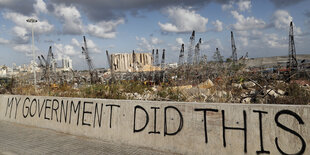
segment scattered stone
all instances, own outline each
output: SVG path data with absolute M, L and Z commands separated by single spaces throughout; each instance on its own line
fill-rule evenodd
M 277 92 L 278 94 L 283 95 L 285 94 L 285 91 L 278 89 Z
M 78 85 L 79 84 L 75 83 L 74 82 L 73 89 L 77 90 L 78 89 Z
M 233 83 L 232 86 L 236 88 L 240 88 L 241 90 L 242 86 L 241 84 Z
M 157 88 L 156 87 L 152 87 L 152 89 L 155 93 L 157 90 Z
M 249 94 L 252 95 L 256 94 L 256 90 L 254 89 L 252 89 Z
M 241 103 L 251 103 L 251 98 L 249 97 L 242 99 Z
M 254 82 L 250 81 L 246 82 L 244 82 L 244 85 L 248 88 L 254 87 L 256 84 Z
M 218 98 L 222 98 L 227 96 L 227 92 L 225 91 L 216 91 L 215 93 Z
M 300 85 L 300 86 L 304 86 L 308 84 L 309 86 L 310 82 L 310 81 L 306 80 L 291 80 L 290 83 L 296 83 Z
M 174 89 L 185 90 L 183 89 L 188 89 L 192 88 L 192 85 L 186 85 L 182 86 L 174 87 Z
M 209 78 L 208 80 L 204 82 L 199 84 L 198 87 L 198 88 L 203 89 L 208 89 L 214 86 L 214 84 Z
M 240 96 L 244 98 L 248 96 L 245 94 L 240 94 L 242 95 Z
M 275 97 L 276 98 L 280 96 L 280 95 L 275 92 L 275 91 L 271 89 L 267 89 L 267 93 L 271 96 Z

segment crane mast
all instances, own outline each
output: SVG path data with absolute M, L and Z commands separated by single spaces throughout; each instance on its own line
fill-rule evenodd
M 155 62 L 155 66 L 159 66 L 160 65 L 159 62 L 159 54 L 158 49 L 156 49 Z
M 235 42 L 232 30 L 231 32 L 231 39 L 232 53 L 232 59 L 234 63 L 237 61 L 237 54 Z
M 164 68 L 165 64 L 165 49 L 163 49 L 162 57 L 161 62 L 161 68 Z
M 195 31 L 193 31 L 191 36 L 190 39 L 190 43 L 188 51 L 187 64 L 192 64 L 193 47 L 195 42 Z
M 184 61 L 184 44 L 182 44 L 180 52 L 178 65 L 183 65 Z
M 197 43 L 195 47 L 195 51 L 194 64 L 199 64 L 199 63 L 200 59 L 199 61 L 200 55 L 200 44 L 202 43 L 201 38 L 200 38 L 198 43 Z
M 298 69 L 297 66 L 298 68 L 298 64 L 296 56 L 296 50 L 294 40 L 293 26 L 293 22 L 290 23 L 289 39 L 289 55 L 288 68 L 292 69 L 290 70 L 294 70 Z
M 89 70 L 89 73 L 91 78 L 91 82 L 92 84 L 97 82 L 98 78 L 98 74 L 96 70 L 94 69 L 94 65 L 93 65 L 91 57 L 90 58 L 89 53 L 87 45 L 86 37 L 84 36 L 83 35 L 84 43 L 84 47 L 82 47 L 82 52 L 85 56 L 85 58 L 87 62 Z

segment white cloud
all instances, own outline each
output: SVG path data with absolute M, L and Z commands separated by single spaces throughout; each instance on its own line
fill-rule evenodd
M 246 37 L 243 37 L 239 38 L 239 39 L 243 46 L 248 46 L 248 38 Z
M 249 31 L 236 31 L 236 33 L 234 33 L 234 35 L 236 42 L 237 46 L 247 47 L 248 46 L 252 46 L 253 44 L 258 45 L 263 43 L 259 42 L 258 44 L 258 41 L 261 41 L 264 37 L 262 32 L 257 30 L 253 30 Z M 238 43 L 239 41 L 239 45 Z
M 138 48 L 135 50 L 141 51 L 145 50 L 150 51 L 155 48 L 154 47 L 146 38 L 143 37 L 139 38 L 141 37 L 136 37 L 136 39 L 138 42 Z
M 304 34 L 301 29 L 302 28 L 295 26 L 293 23 L 294 35 L 299 36 Z
M 163 41 L 158 39 L 158 38 L 153 37 L 149 40 L 144 37 L 140 37 L 136 36 L 136 40 L 138 41 L 137 45 L 138 47 L 134 50 L 141 52 L 145 51 L 149 51 L 149 52 L 153 49 L 158 49 L 158 44 L 164 43 L 163 42 Z
M 236 45 L 237 43 L 237 49 L 238 47 L 243 48 L 251 49 L 256 48 L 276 49 L 284 49 L 288 47 L 288 45 L 287 36 L 282 37 L 275 33 L 265 33 L 261 31 L 255 30 L 251 30 L 253 31 L 245 31 L 247 33 L 243 33 L 244 31 L 237 31 L 238 37 L 235 37 L 235 40 L 237 40 Z M 262 51 L 263 53 L 266 51 Z M 239 45 L 238 43 L 239 41 Z
M 136 52 L 143 52 L 144 50 L 138 47 L 138 48 L 135 49 Z
M 238 4 L 237 2 L 238 8 L 240 11 L 250 11 L 251 7 L 252 7 L 251 2 L 251 0 L 239 0 Z
M 288 46 L 288 45 L 287 41 L 285 37 L 280 38 L 277 34 L 273 33 L 269 34 L 265 34 L 264 38 L 263 39 L 264 42 L 272 48 L 287 48 Z
M 98 47 L 91 39 L 87 39 L 86 42 L 87 40 L 87 44 L 89 51 L 89 52 L 94 53 L 100 53 L 101 51 Z M 73 46 L 79 49 L 83 46 L 84 46 L 84 41 L 79 42 L 76 38 L 72 38 L 71 43 Z
M 237 7 L 239 11 L 250 11 L 252 7 L 251 0 L 230 0 L 229 3 L 226 3 L 221 6 L 221 7 L 223 11 L 232 10 L 236 10 L 236 6 Z
M 225 4 L 224 3 L 221 7 L 223 11 L 224 10 L 225 11 L 233 8 L 234 1 L 230 1 L 229 3 Z
M 289 14 L 290 13 L 284 10 L 278 10 L 276 11 L 275 11 L 272 18 L 273 22 L 275 28 L 280 29 L 286 30 L 288 31 L 290 26 L 290 22 L 293 21 L 293 17 Z M 303 35 L 303 33 L 300 27 L 298 27 L 294 24 L 293 23 L 294 35 L 299 36 Z
M 280 29 L 288 29 L 289 27 L 290 22 L 293 20 L 293 17 L 291 16 L 290 15 L 287 11 L 283 10 L 277 10 L 273 15 L 273 23 L 275 27 L 275 28 Z
M 0 0 L 0 4 L 5 5 L 9 4 L 11 1 L 12 0 Z
M 200 47 L 201 50 L 208 50 L 215 51 L 216 48 L 219 48 L 220 50 L 224 49 L 222 44 L 220 40 L 221 39 L 216 38 L 218 39 L 213 39 L 206 41 L 202 41 L 202 43 Z
M 211 45 L 207 42 L 202 42 L 201 46 L 200 44 L 200 49 L 205 51 L 206 50 L 210 50 L 211 49 Z
M 63 33 L 68 34 L 82 34 L 83 32 L 83 26 L 80 13 L 75 6 L 71 5 L 72 6 L 66 6 L 63 4 L 59 4 L 61 5 L 55 5 L 54 8 L 55 8 L 54 12 L 55 16 L 59 18 L 61 21 L 63 25 Z
M 178 52 L 180 51 L 182 43 L 183 44 L 185 44 L 182 38 L 178 37 L 177 39 L 176 37 L 176 43 L 178 44 L 168 44 L 168 48 L 169 47 L 171 51 Z
M 168 47 L 170 48 L 170 51 L 179 52 L 181 48 L 181 45 L 169 44 L 168 43 Z
M 241 31 L 249 30 L 254 29 L 261 29 L 266 27 L 266 23 L 262 20 L 260 19 L 256 19 L 256 18 L 252 16 L 253 17 L 245 17 L 241 14 L 240 14 L 236 11 L 231 11 L 231 13 L 233 16 L 237 21 L 237 23 L 233 24 L 233 29 Z
M 196 11 L 179 7 L 169 7 L 165 12 L 170 20 L 170 22 L 168 23 L 164 23 L 158 22 L 158 24 L 160 27 L 162 31 L 169 32 L 190 32 L 194 30 L 196 30 L 198 32 L 206 32 L 206 25 L 208 22 L 208 18 L 206 18 L 196 13 Z
M 33 17 L 23 15 L 15 12 L 5 12 L 3 15 L 4 18 L 13 21 L 17 26 L 21 27 L 26 28 L 29 32 L 30 33 L 32 25 L 31 24 L 33 23 L 29 23 L 25 21 L 28 19 Z M 54 27 L 53 25 L 49 24 L 47 20 L 40 20 L 38 17 L 34 16 L 34 18 L 38 20 L 38 22 L 33 24 L 35 34 L 36 33 L 43 34 L 52 32 L 52 31 Z
M 78 55 L 78 53 L 73 46 L 69 45 L 60 44 L 54 43 L 53 48 L 54 55 L 56 60 L 61 60 L 62 58 L 67 57 Z
M 101 52 L 99 48 L 97 46 L 92 40 L 88 39 L 87 41 L 87 45 L 89 49 L 90 50 L 92 50 L 90 52 L 96 53 L 100 53 Z
M 2 38 L 0 38 L 0 44 L 8 44 L 9 42 L 10 41 Z
M 33 56 L 32 50 L 32 46 L 29 44 L 16 44 L 18 45 L 13 45 L 13 50 L 20 52 L 22 52 L 26 54 L 26 56 Z M 38 47 L 34 46 L 34 50 L 37 52 L 39 50 Z
M 74 47 L 70 45 L 66 45 L 60 44 L 55 43 L 54 45 L 55 51 L 59 51 L 57 52 L 62 53 L 66 55 L 74 55 L 78 53 L 74 50 Z
M 124 19 L 120 18 L 122 19 L 106 21 L 102 21 L 96 24 L 90 24 L 87 26 L 87 30 L 90 35 L 101 38 L 115 38 L 116 36 L 116 27 L 120 24 L 124 24 Z
M 76 38 L 72 38 L 71 43 L 73 45 L 79 48 L 81 47 L 81 45 L 77 39 Z
M 155 45 L 160 44 L 163 42 L 163 41 L 155 37 L 152 37 L 151 39 L 151 43 Z
M 223 23 L 219 20 L 217 20 L 211 23 L 214 25 L 216 31 L 220 32 L 223 31 Z
M 177 41 L 178 45 L 180 45 L 184 44 L 184 42 L 182 38 L 176 38 L 176 43 Z
M 29 41 L 29 37 L 28 33 L 29 33 L 26 28 L 17 26 L 14 26 L 16 27 L 12 27 L 14 28 L 12 29 L 15 36 L 16 37 L 15 41 L 18 43 L 27 43 Z
M 33 5 L 36 13 L 39 14 L 40 12 L 45 13 L 49 12 L 48 11 L 46 5 L 46 3 L 42 0 L 36 0 L 36 3 Z

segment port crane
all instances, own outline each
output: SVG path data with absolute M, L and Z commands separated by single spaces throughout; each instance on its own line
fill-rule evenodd
M 82 54 L 86 55 L 85 56 L 86 61 L 88 65 L 89 71 L 90 76 L 91 84 L 93 84 L 97 82 L 98 82 L 98 74 L 97 70 L 95 70 L 91 57 L 89 55 L 89 51 L 87 45 L 86 37 L 84 36 L 83 35 L 84 45 L 83 47 L 82 45 Z

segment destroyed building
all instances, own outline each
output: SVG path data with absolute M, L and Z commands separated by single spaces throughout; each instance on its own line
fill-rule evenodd
M 60 68 L 64 71 L 69 71 L 73 69 L 72 61 L 73 60 L 68 57 L 64 58 L 62 60 L 62 68 Z
M 160 67 L 156 67 L 152 65 L 153 59 L 152 54 L 150 53 L 118 53 L 114 54 L 111 54 L 111 63 L 112 71 L 117 72 L 132 72 L 147 71 L 160 70 Z

